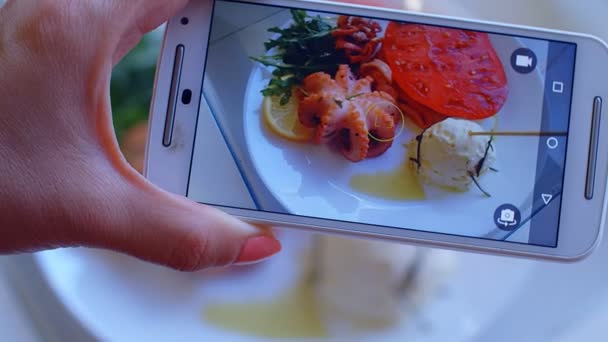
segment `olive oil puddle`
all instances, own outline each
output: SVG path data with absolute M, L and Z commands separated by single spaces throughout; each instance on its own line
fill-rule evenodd
M 327 331 L 320 313 L 321 313 L 314 291 L 312 282 L 303 280 L 298 285 L 287 292 L 267 301 L 244 303 L 223 303 L 211 304 L 206 307 L 203 316 L 204 320 L 220 328 L 245 334 L 268 338 L 318 338 L 327 337 Z
M 370 174 L 366 174 L 356 175 L 351 178 L 350 183 L 351 188 L 368 195 L 390 200 L 422 200 L 426 198 L 426 194 L 417 174 L 413 167 L 407 161 L 397 169 L 389 172 L 381 172 Z

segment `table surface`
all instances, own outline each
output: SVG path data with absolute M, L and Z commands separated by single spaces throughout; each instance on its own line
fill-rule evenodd
M 404 6 L 411 10 L 485 20 L 498 21 L 582 32 L 594 34 L 608 41 L 608 27 L 603 24 L 603 14 L 607 13 L 608 7 L 608 2 L 601 0 L 586 0 L 583 7 L 580 3 L 569 0 L 537 0 L 533 2 L 526 0 L 512 0 L 508 1 L 492 0 L 460 0 L 461 9 L 446 11 L 448 0 L 386 0 L 393 6 Z M 0 328 L 3 340 L 32 342 L 46 340 L 39 335 L 21 303 L 16 290 L 11 286 L 2 262 L 0 262 L 0 318 Z M 581 327 L 580 331 L 564 337 L 563 341 L 593 340 L 594 335 L 593 331 L 601 331 L 606 317 L 599 317 L 588 322 Z M 368 0 L 368 3 L 377 4 L 383 1 Z M 2 257 L 0 261 L 10 261 L 10 257 Z M 4 1 L 0 0 L 0 7 Z

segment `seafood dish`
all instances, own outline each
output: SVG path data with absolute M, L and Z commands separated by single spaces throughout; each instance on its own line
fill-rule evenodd
M 300 90 L 304 95 L 299 105 L 298 116 L 301 123 L 305 126 L 315 129 L 314 144 L 333 143 L 337 148 L 349 161 L 356 162 L 381 155 L 391 146 L 400 117 L 394 98 L 390 95 L 381 91 L 372 91 L 372 78 L 368 77 L 356 79 L 348 65 L 341 65 L 334 79 L 326 73 L 316 73 L 309 76 L 305 79 Z
M 277 135 L 296 142 L 326 146 L 350 162 L 357 163 L 380 157 L 395 145 L 396 138 L 406 129 L 415 133 L 416 138 L 404 144 L 408 150 L 404 155 L 410 168 L 414 169 L 423 182 L 449 190 L 466 191 L 474 184 L 486 196 L 491 196 L 481 185 L 480 178 L 490 170 L 498 171 L 493 167 L 497 154 L 492 135 L 479 124 L 480 120 L 492 118 L 502 110 L 509 93 L 507 78 L 501 61 L 487 33 L 409 23 L 383 22 L 353 16 L 323 17 L 293 10 L 293 23 L 286 28 L 275 27 L 268 30 L 278 36 L 265 43 L 267 55 L 251 59 L 273 69 L 272 78 L 262 92 L 280 110 L 266 110 L 265 121 Z

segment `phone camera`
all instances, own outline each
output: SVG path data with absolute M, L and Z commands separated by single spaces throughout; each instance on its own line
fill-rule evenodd
M 180 22 L 181 22 L 182 25 L 188 25 L 189 21 L 190 20 L 186 17 L 182 17 Z
M 192 91 L 189 89 L 185 89 L 182 94 L 181 100 L 184 105 L 187 105 L 191 103 L 192 97 Z

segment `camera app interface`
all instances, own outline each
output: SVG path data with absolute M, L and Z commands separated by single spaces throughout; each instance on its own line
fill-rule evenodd
M 200 108 L 188 192 L 189 198 L 207 204 L 300 216 L 555 247 L 557 241 L 576 46 L 568 43 L 341 14 L 226 1 L 215 1 L 204 81 L 204 98 Z

